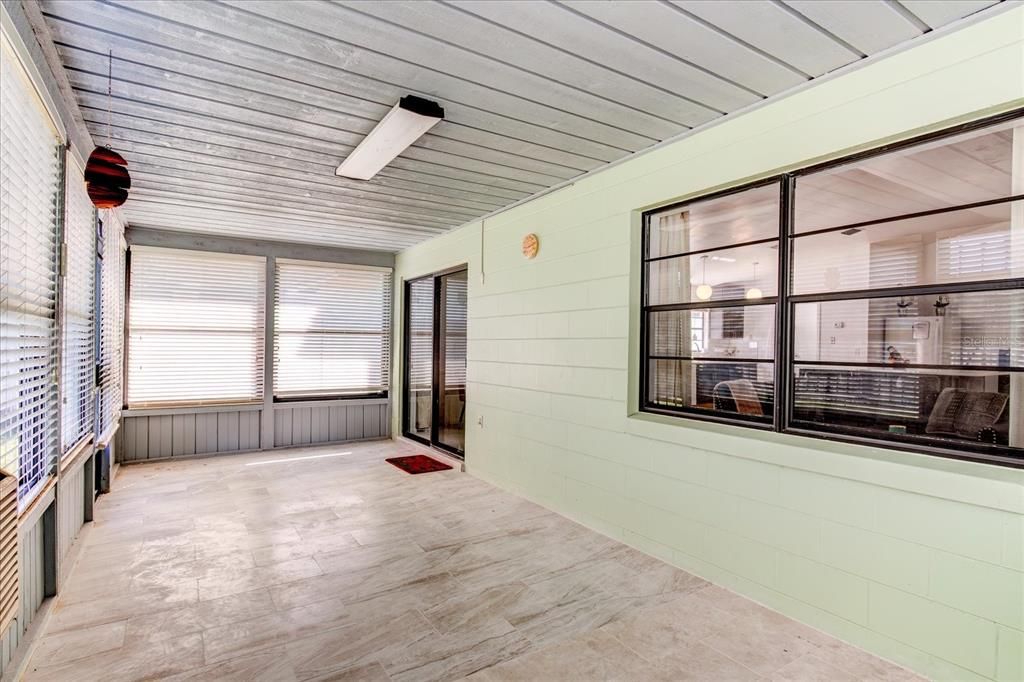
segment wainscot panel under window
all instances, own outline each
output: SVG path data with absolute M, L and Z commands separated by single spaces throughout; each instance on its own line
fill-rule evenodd
M 94 413 L 93 395 L 95 378 L 95 253 L 96 211 L 86 191 L 83 171 L 69 152 L 66 160 L 65 217 L 63 241 L 65 272 L 62 290 L 61 313 L 62 356 L 61 361 L 61 428 L 62 451 L 67 455 L 83 437 L 92 432 Z
M 683 412 L 706 418 L 737 420 L 767 425 L 773 423 L 775 399 L 775 338 L 778 283 L 778 241 L 780 233 L 780 183 L 776 181 L 706 199 L 698 200 L 646 216 L 645 229 L 644 298 L 643 330 L 645 350 L 643 405 L 647 410 Z
M 128 331 L 127 404 L 131 407 L 188 405 L 257 402 L 263 398 L 263 384 L 265 277 L 265 258 L 160 248 L 133 246 L 130 252 Z
M 62 173 L 64 153 L 56 129 L 6 36 L 0 39 L 0 149 L 0 187 L 0 269 L 4 274 L 0 282 L 0 467 L 18 477 L 18 507 L 24 509 L 46 483 L 59 448 L 58 437 L 57 349 L 56 316 L 58 214 L 61 203 Z
M 389 269 L 278 259 L 276 263 L 274 343 L 274 393 L 276 399 L 286 399 L 386 395 L 389 386 L 392 277 Z

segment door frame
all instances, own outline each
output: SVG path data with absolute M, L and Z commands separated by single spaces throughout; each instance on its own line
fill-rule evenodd
M 440 339 L 441 317 L 441 288 L 440 283 L 443 276 L 465 271 L 468 279 L 468 263 L 455 266 L 421 276 L 404 280 L 403 287 L 402 323 L 403 327 L 402 396 L 401 433 L 405 437 L 443 451 L 463 460 L 466 451 L 457 449 L 438 440 L 438 432 L 440 365 L 442 351 Z M 410 416 L 409 385 L 410 364 L 409 360 L 411 333 L 410 319 L 411 315 L 410 298 L 411 284 L 428 279 L 432 281 L 432 337 L 431 360 L 431 418 L 429 439 L 409 431 L 407 420 Z

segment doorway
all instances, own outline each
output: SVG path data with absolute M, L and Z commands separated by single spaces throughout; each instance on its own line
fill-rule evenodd
M 403 432 L 405 436 L 447 451 L 460 458 L 464 457 L 465 441 L 468 274 L 465 265 L 460 267 L 405 282 L 405 319 L 404 323 L 405 343 L 403 406 Z

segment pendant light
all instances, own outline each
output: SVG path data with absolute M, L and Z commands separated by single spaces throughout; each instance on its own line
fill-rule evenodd
M 695 294 L 698 299 L 704 301 L 709 300 L 713 294 L 713 290 L 711 286 L 707 284 L 706 277 L 706 265 L 708 256 L 704 254 L 701 258 L 703 265 L 703 271 L 702 282 L 696 289 Z
M 755 285 L 746 291 L 745 299 L 752 300 L 760 299 L 764 296 L 762 290 L 756 286 L 757 282 L 757 270 L 758 262 L 754 262 L 753 266 L 754 268 L 753 280 Z

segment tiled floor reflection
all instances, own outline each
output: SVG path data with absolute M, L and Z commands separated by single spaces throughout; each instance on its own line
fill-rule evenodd
M 382 459 L 423 450 L 403 444 L 380 442 L 122 467 L 113 492 L 98 502 L 97 519 L 29 665 L 29 680 L 312 680 L 423 681 L 456 679 L 554 681 L 607 680 L 910 680 L 912 674 L 455 470 L 410 477 Z

